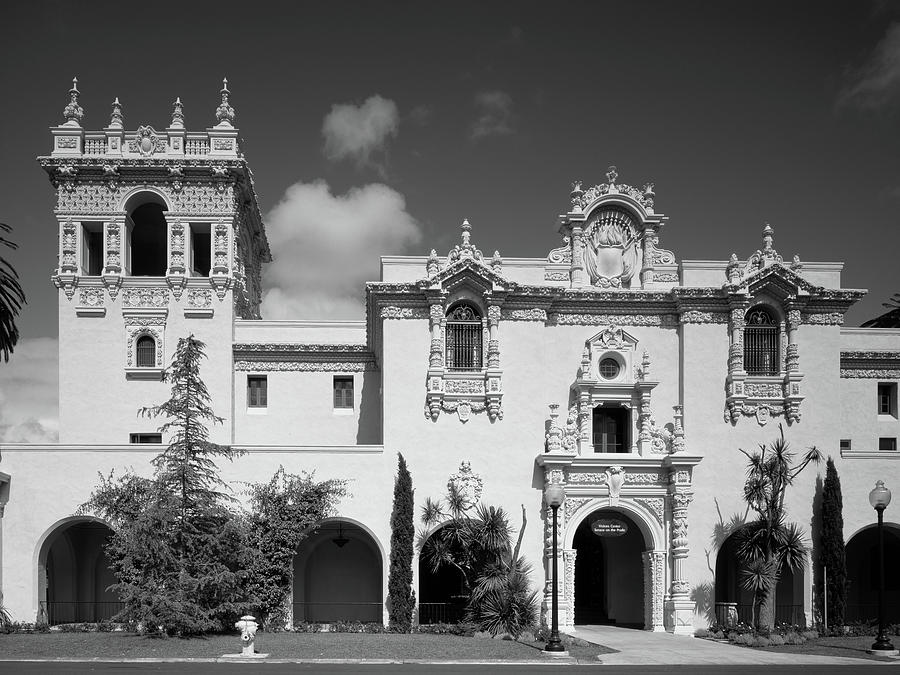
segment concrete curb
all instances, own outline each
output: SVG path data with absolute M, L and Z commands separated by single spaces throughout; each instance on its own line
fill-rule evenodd
M 428 665 L 466 665 L 534 666 L 543 667 L 549 665 L 559 666 L 597 664 L 597 660 L 581 660 L 571 657 L 538 660 L 495 660 L 491 659 L 469 660 L 462 659 L 446 660 L 412 659 L 331 659 L 275 658 L 252 659 L 227 656 L 220 657 L 179 657 L 109 658 L 102 657 L 82 658 L 52 657 L 48 658 L 0 658 L 0 665 L 7 663 L 189 663 L 262 664 L 268 663 L 279 664 L 323 664 L 374 665 L 401 665 L 405 664 Z

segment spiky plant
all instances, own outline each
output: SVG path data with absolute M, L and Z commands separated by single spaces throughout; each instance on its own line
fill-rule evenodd
M 798 475 L 811 463 L 819 463 L 822 454 L 814 447 L 809 448 L 799 463 L 784 437 L 783 428 L 779 424 L 779 437 L 768 445 L 760 444 L 758 452 L 750 453 L 740 450 L 748 459 L 747 476 L 743 490 L 744 500 L 757 517 L 738 532 L 737 553 L 744 570 L 770 568 L 772 573 L 760 578 L 762 585 L 754 591 L 754 603 L 759 605 L 758 628 L 772 629 L 775 621 L 775 591 L 778 579 L 785 568 L 796 570 L 804 565 L 809 552 L 798 525 L 786 522 L 784 501 L 787 488 L 791 486 Z
M 11 265 L 0 256 L 0 353 L 3 357 L 4 362 L 8 362 L 9 357 L 18 341 L 19 335 L 15 320 L 22 306 L 26 302 L 24 292 L 20 284 L 18 275 Z M 2 233 L 9 233 L 12 229 L 7 225 L 0 222 L 0 244 L 12 250 L 17 249 L 17 245 L 4 237 Z

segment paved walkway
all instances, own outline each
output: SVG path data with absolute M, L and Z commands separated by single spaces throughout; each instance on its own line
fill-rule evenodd
M 579 626 L 569 634 L 587 641 L 617 650 L 615 654 L 601 654 L 598 659 L 605 665 L 673 665 L 678 664 L 735 665 L 743 664 L 756 665 L 842 664 L 847 665 L 862 663 L 876 665 L 882 662 L 859 658 L 780 653 L 742 647 L 697 638 L 610 626 Z

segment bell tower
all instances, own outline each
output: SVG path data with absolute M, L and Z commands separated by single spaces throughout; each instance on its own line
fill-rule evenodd
M 207 357 L 201 373 L 212 395 L 216 415 L 231 418 L 231 337 L 234 318 L 259 319 L 261 265 L 271 259 L 249 167 L 242 155 L 227 83 L 224 79 L 213 127 L 190 132 L 185 125 L 185 105 L 176 98 L 168 126 L 160 130 L 145 122 L 129 129 L 118 97 L 112 104 L 108 125 L 97 131 L 86 131 L 76 78 L 69 94 L 62 125 L 52 128 L 52 154 L 38 158 L 57 193 L 55 213 L 59 235 L 58 265 L 51 278 L 59 293 L 60 443 L 128 444 L 135 438 L 152 438 L 157 422 L 136 417 L 137 408 L 166 400 L 168 387 L 159 381 L 179 339 L 192 333 L 207 344 Z M 219 443 L 229 441 L 231 422 L 212 431 Z M 85 420 L 98 418 L 97 407 L 103 408 L 103 429 L 87 428 Z

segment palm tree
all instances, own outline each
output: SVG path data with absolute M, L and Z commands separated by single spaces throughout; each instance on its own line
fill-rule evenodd
M 495 635 L 505 631 L 516 637 L 525 629 L 537 623 L 537 591 L 531 589 L 529 581 L 531 567 L 519 555 L 526 520 L 523 506 L 523 522 L 516 544 L 512 546 L 512 531 L 503 508 L 473 503 L 451 482 L 444 503 L 427 498 L 422 511 L 422 523 L 427 529 L 439 524 L 441 528 L 426 538 L 424 532 L 420 533 L 418 545 L 423 559 L 435 573 L 445 566 L 453 567 L 460 573 L 465 591 L 469 596 L 465 619 L 477 624 L 479 628 Z
M 26 301 L 16 272 L 6 260 L 0 257 L 0 353 L 3 357 L 4 362 L 8 362 L 9 357 L 18 341 L 19 333 L 14 321 L 22 306 Z M 15 243 L 5 238 L 2 234 L 11 232 L 11 228 L 4 223 L 0 223 L 0 244 L 14 250 L 18 247 Z
M 889 311 L 863 323 L 861 327 L 890 328 L 900 327 L 900 293 L 895 293 L 887 303 L 882 303 L 882 306 Z
M 747 476 L 744 487 L 744 498 L 749 507 L 758 516 L 737 532 L 737 554 L 742 565 L 741 580 L 743 587 L 754 593 L 754 607 L 758 607 L 757 628 L 772 629 L 775 622 L 775 589 L 783 569 L 800 570 L 805 564 L 808 554 L 808 547 L 804 541 L 801 529 L 795 523 L 787 523 L 784 502 L 786 490 L 807 465 L 821 461 L 821 453 L 814 447 L 809 448 L 799 463 L 795 463 L 795 455 L 784 438 L 783 429 L 779 424 L 780 436 L 769 445 L 760 444 L 760 450 L 752 454 L 740 449 L 748 459 Z

